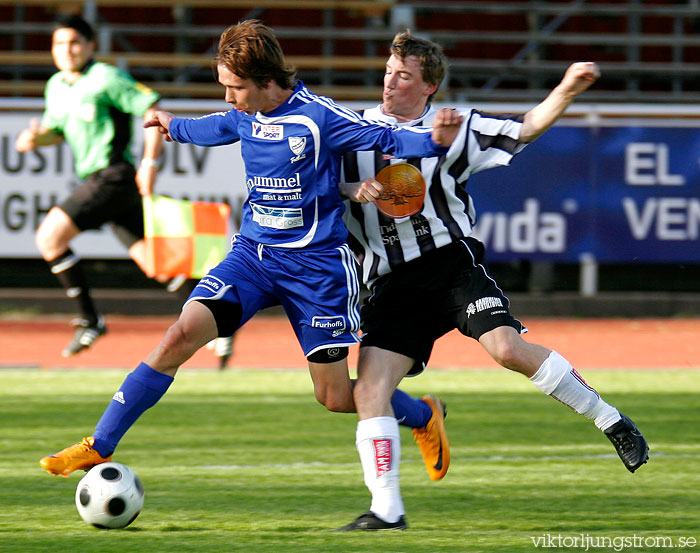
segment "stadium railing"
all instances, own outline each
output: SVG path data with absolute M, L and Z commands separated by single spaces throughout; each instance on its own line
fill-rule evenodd
M 343 93 L 342 99 L 372 98 L 375 92 L 361 89 L 379 86 L 388 44 L 396 31 L 408 28 L 443 45 L 450 60 L 445 97 L 449 101 L 539 101 L 553 88 L 570 62 L 586 58 L 600 63 L 604 77 L 587 94 L 588 101 L 700 103 L 700 41 L 697 24 L 700 7 L 698 0 L 670 3 L 658 0 L 611 3 L 582 1 L 556 2 L 513 0 L 509 2 L 433 1 L 231 0 L 95 0 L 81 3 L 62 0 L 0 0 L 5 19 L 0 18 L 0 32 L 9 38 L 0 47 L 22 53 L 30 43 L 29 38 L 47 34 L 51 26 L 45 9 L 40 15 L 38 6 L 56 9 L 76 8 L 99 25 L 99 52 L 119 60 L 116 50 L 127 50 L 121 59 L 145 82 L 175 81 L 198 97 L 210 97 L 204 84 L 209 75 L 202 72 L 207 63 L 197 60 L 191 66 L 189 56 L 209 56 L 221 30 L 221 13 L 234 18 L 258 17 L 273 25 L 286 51 L 295 54 L 312 54 L 298 63 L 301 78 L 314 88 L 317 83 Z M 14 96 L 39 90 L 28 81 L 46 76 L 5 58 L 0 64 L 0 80 L 5 81 L 0 93 Z M 149 39 L 158 43 L 173 56 L 144 48 Z M 145 24 L 144 13 L 153 14 L 154 24 Z M 139 52 L 151 64 L 137 60 Z

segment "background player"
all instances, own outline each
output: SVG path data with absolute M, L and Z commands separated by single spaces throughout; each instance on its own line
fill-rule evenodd
M 89 286 L 79 259 L 70 247 L 70 241 L 83 231 L 98 228 L 108 222 L 118 238 L 128 248 L 130 256 L 145 273 L 145 249 L 141 197 L 152 193 L 157 174 L 157 160 L 162 150 L 162 138 L 155 129 L 146 129 L 144 133 L 144 150 L 138 171 L 134 170 L 131 149 L 132 116 L 151 118 L 157 107 L 158 94 L 132 79 L 128 74 L 110 65 L 94 61 L 95 45 L 93 28 L 79 16 L 63 15 L 57 18 L 52 36 L 52 57 L 59 71 L 48 81 L 45 91 L 45 111 L 41 122 L 34 120 L 29 128 L 21 132 L 16 142 L 17 151 L 24 152 L 66 140 L 72 149 L 76 173 L 83 182 L 63 203 L 51 209 L 37 230 L 36 243 L 40 253 L 64 287 L 68 296 L 76 299 L 81 316 L 73 322 L 77 327 L 72 340 L 62 352 L 66 358 L 89 347 L 107 330 L 102 317 L 91 296 Z M 168 292 L 176 292 L 186 299 L 196 283 L 183 277 L 176 277 L 170 280 L 164 277 L 156 279 L 164 283 Z M 215 340 L 215 352 L 222 368 L 231 356 L 232 337 L 226 337 Z
M 362 306 L 362 338 L 354 397 L 360 421 L 357 428 L 357 446 L 372 499 L 371 509 L 340 530 L 406 528 L 399 485 L 400 437 L 389 399 L 402 377 L 422 371 L 430 355 L 434 341 L 454 328 L 479 342 L 499 365 L 527 376 L 537 388 L 594 421 L 614 445 L 625 466 L 632 472 L 648 460 L 646 441 L 631 420 L 603 400 L 557 352 L 522 340 L 523 325 L 510 314 L 509 301 L 486 270 L 483 245 L 471 236 L 475 215 L 474 205 L 464 185 L 471 174 L 488 168 L 509 164 L 513 156 L 548 129 L 562 115 L 571 102 L 600 76 L 595 63 L 575 63 L 568 68 L 561 82 L 544 101 L 523 115 L 491 114 L 473 110 L 467 111 L 458 137 L 447 155 L 407 161 L 420 169 L 427 188 L 423 209 L 416 215 L 393 220 L 379 212 L 374 203 L 384 188 L 373 178 L 384 166 L 400 161 L 373 151 L 347 153 L 344 160 L 345 194 L 359 202 L 351 204 L 344 217 L 351 233 L 349 243 L 362 263 L 362 278 L 373 293 Z M 384 77 L 383 102 L 377 107 L 364 112 L 363 117 L 402 126 L 430 125 L 436 111 L 429 105 L 445 74 L 446 60 L 439 45 L 405 32 L 394 37 Z M 391 441 L 389 454 L 383 450 L 381 461 L 372 445 L 379 439 Z M 386 466 L 387 455 L 391 462 L 390 469 L 378 471 L 377 466 Z
M 57 18 L 52 36 L 51 53 L 58 72 L 48 80 L 45 90 L 45 109 L 41 122 L 33 120 L 29 128 L 20 133 L 15 144 L 17 151 L 24 152 L 66 140 L 73 153 L 76 174 L 83 182 L 60 205 L 52 207 L 36 232 L 36 244 L 42 256 L 65 289 L 66 295 L 78 301 L 80 316 L 74 336 L 62 353 L 67 357 L 91 346 L 97 338 L 106 332 L 104 321 L 90 294 L 89 286 L 79 259 L 70 247 L 71 240 L 85 230 L 96 229 L 109 222 L 116 235 L 128 247 L 130 256 L 143 269 L 145 265 L 141 195 L 151 194 L 157 173 L 156 162 L 162 151 L 162 139 L 156 129 L 147 129 L 144 134 L 144 149 L 138 172 L 134 169 L 131 151 L 132 116 L 153 117 L 159 95 L 117 68 L 93 59 L 96 46 L 92 27 L 79 16 L 63 15 Z
M 159 344 L 125 380 L 98 423 L 94 435 L 40 462 L 49 473 L 67 475 L 73 471 L 107 461 L 128 428 L 167 391 L 180 365 L 215 336 L 230 336 L 258 310 L 274 305 L 283 305 L 307 358 L 317 400 L 332 411 L 355 412 L 346 361 L 348 347 L 358 342 L 359 319 L 358 304 L 359 288 L 354 260 L 345 241 L 348 233 L 342 220 L 344 206 L 337 187 L 342 152 L 376 147 L 405 156 L 436 155 L 446 152 L 462 121 L 456 110 L 442 110 L 436 114 L 431 138 L 431 128 L 401 129 L 362 120 L 356 113 L 308 91 L 287 65 L 274 33 L 258 21 L 245 21 L 223 31 L 215 61 L 219 82 L 226 88 L 225 98 L 235 109 L 194 119 L 178 119 L 160 110 L 146 125 L 155 127 L 174 140 L 208 146 L 231 144 L 240 139 L 249 194 L 243 207 L 241 229 L 227 257 L 198 283 L 179 318 Z M 426 408 L 425 402 L 408 398 L 402 405 L 412 402 L 418 408 Z

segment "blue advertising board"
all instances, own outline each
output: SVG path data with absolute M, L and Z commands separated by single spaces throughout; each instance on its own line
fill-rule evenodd
M 474 199 L 478 215 L 476 235 L 486 244 L 491 261 L 505 261 L 522 258 L 560 262 L 578 262 L 582 254 L 590 253 L 601 262 L 700 263 L 700 128 L 616 127 L 554 127 L 514 158 L 511 166 L 486 171 L 472 176 L 466 186 Z

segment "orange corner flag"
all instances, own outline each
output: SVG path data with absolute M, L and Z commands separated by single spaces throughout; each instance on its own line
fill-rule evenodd
M 181 275 L 191 278 L 201 278 L 224 258 L 229 248 L 229 231 L 230 209 L 226 203 L 196 202 L 179 200 L 164 196 L 153 195 L 143 198 L 144 226 L 147 255 L 147 273 L 151 278 L 157 275 L 171 277 Z

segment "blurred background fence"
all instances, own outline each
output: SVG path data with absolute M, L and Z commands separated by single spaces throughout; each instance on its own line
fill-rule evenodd
M 443 101 L 539 101 L 555 84 L 571 61 L 596 59 L 605 69 L 605 79 L 587 94 L 587 101 L 698 103 L 700 99 L 700 3 L 696 0 L 675 1 L 666 0 L 614 2 L 584 1 L 418 1 L 398 2 L 382 0 L 346 1 L 318 0 L 96 0 L 84 2 L 45 0 L 0 0 L 0 68 L 3 76 L 2 93 L 11 96 L 40 96 L 44 81 L 53 71 L 48 50 L 51 18 L 56 10 L 79 12 L 99 27 L 98 57 L 129 69 L 135 76 L 171 97 L 219 98 L 220 93 L 212 79 L 210 63 L 221 29 L 242 19 L 259 18 L 274 27 L 290 60 L 298 67 L 301 78 L 320 92 L 341 100 L 376 100 L 389 44 L 395 33 L 406 28 L 442 44 L 451 62 Z

